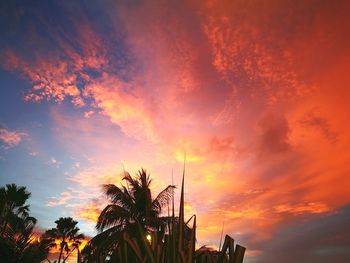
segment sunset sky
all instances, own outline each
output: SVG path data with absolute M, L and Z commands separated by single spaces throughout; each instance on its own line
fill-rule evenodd
M 314 0 L 303 1 L 285 0 L 251 1 L 247 0 L 167 1 L 92 1 L 19 1 L 0 1 L 0 185 L 11 183 L 26 186 L 31 193 L 31 214 L 38 219 L 38 229 L 49 229 L 59 217 L 70 216 L 79 221 L 81 232 L 93 237 L 96 218 L 106 203 L 101 191 L 101 185 L 107 183 L 121 184 L 123 168 L 133 174 L 143 166 L 151 175 L 155 194 L 171 182 L 172 169 L 175 185 L 180 186 L 184 151 L 187 155 L 185 193 L 187 217 L 197 213 L 198 227 L 197 242 L 201 245 L 218 246 L 223 223 L 225 232 L 247 248 L 246 263 L 303 262 L 324 262 L 347 263 L 350 258 L 350 56 L 350 1 Z

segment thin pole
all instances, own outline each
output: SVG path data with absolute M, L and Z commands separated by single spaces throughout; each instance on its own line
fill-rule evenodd
M 223 235 L 224 225 L 225 221 L 223 221 L 222 227 L 220 240 L 219 247 L 219 252 L 221 249 Z

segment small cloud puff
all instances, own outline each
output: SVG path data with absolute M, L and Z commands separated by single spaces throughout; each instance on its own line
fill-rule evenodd
M 3 145 L 2 147 L 6 149 L 12 148 L 16 146 L 22 141 L 23 137 L 27 135 L 26 133 L 22 132 L 15 131 L 11 131 L 5 128 L 0 128 L 0 141 Z

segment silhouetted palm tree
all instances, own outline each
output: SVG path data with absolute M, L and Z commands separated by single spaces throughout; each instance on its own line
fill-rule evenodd
M 80 229 L 76 226 L 78 222 L 73 220 L 71 217 L 62 218 L 62 217 L 55 221 L 57 227 L 47 230 L 43 236 L 47 240 L 51 240 L 51 246 L 55 246 L 55 240 L 59 240 L 59 252 L 60 250 L 59 256 L 58 263 L 60 263 L 62 258 L 64 263 L 74 250 L 77 249 L 79 254 L 79 245 L 81 244 L 81 240 L 84 239 L 84 235 L 78 233 Z
M 40 263 L 47 259 L 50 249 L 50 244 L 45 239 L 41 239 L 39 240 L 31 241 L 29 245 L 24 252 L 22 258 L 19 262 L 24 263 Z
M 37 220 L 33 217 L 29 216 L 29 205 L 26 205 L 26 201 L 30 196 L 30 194 L 25 187 L 19 187 L 14 184 L 10 184 L 0 188 L 0 232 L 1 236 L 0 241 L 0 258 L 6 262 L 18 262 L 29 263 L 40 262 L 46 258 L 49 251 L 47 247 L 42 243 L 33 239 L 33 230 Z
M 107 205 L 100 215 L 96 227 L 98 230 L 102 231 L 109 227 L 117 226 L 122 229 L 125 229 L 131 226 L 138 222 L 147 230 L 152 230 L 157 228 L 161 222 L 159 218 L 162 208 L 167 204 L 173 193 L 174 186 L 169 185 L 164 190 L 159 193 L 157 197 L 153 199 L 150 188 L 151 180 L 144 169 L 138 172 L 138 173 L 136 178 L 132 178 L 129 173 L 125 173 L 123 180 L 127 181 L 128 187 L 124 186 L 118 187 L 113 184 L 104 185 L 104 192 L 111 201 L 111 204 Z
M 150 231 L 164 229 L 166 222 L 159 217 L 163 207 L 167 205 L 173 193 L 174 186 L 170 185 L 163 190 L 153 199 L 150 187 L 152 180 L 143 168 L 137 174 L 136 179 L 126 172 L 123 178 L 127 184 L 119 187 L 113 184 L 108 184 L 103 186 L 104 192 L 111 202 L 104 208 L 99 217 L 97 222 L 96 227 L 101 233 L 94 237 L 90 242 L 85 251 L 91 254 L 91 250 L 98 248 L 101 251 L 101 246 L 105 246 L 105 250 L 114 249 L 120 238 L 122 233 L 126 233 L 132 237 L 139 237 L 139 225 L 146 233 Z
M 14 184 L 8 184 L 4 187 L 0 187 L 0 233 L 2 238 L 5 233 L 11 222 L 15 221 L 19 217 L 28 216 L 29 205 L 25 205 L 26 201 L 27 201 L 31 194 L 27 191 L 25 187 L 19 187 Z

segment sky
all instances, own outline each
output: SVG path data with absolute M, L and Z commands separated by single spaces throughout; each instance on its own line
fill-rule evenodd
M 199 245 L 218 246 L 222 229 L 248 250 L 244 262 L 350 262 L 350 232 L 348 225 L 350 218 L 350 127 L 349 119 L 350 83 L 350 1 L 312 0 L 304 1 L 280 0 L 252 1 L 248 0 L 164 1 L 91 1 L 0 1 L 0 185 L 11 183 L 26 186 L 31 193 L 31 214 L 38 219 L 38 229 L 51 228 L 59 217 L 71 216 L 78 221 L 81 231 L 90 237 L 95 234 L 95 221 L 106 202 L 100 186 L 107 183 L 121 184 L 123 169 L 133 174 L 142 167 L 151 174 L 153 196 L 171 183 L 173 170 L 174 184 L 180 185 L 183 157 L 186 151 L 186 173 L 185 184 L 186 216 L 197 215 Z

